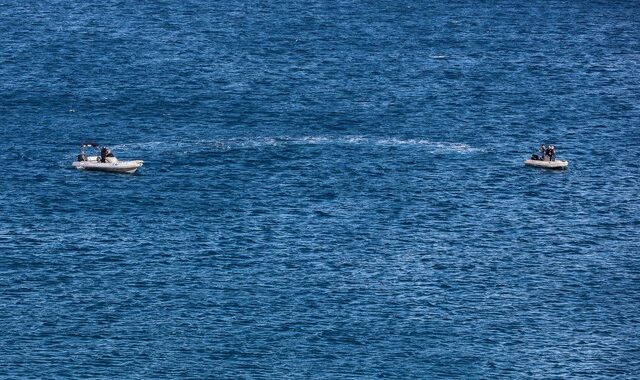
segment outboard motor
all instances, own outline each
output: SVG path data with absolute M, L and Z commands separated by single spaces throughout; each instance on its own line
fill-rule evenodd
M 80 153 L 82 154 L 78 154 L 77 159 L 80 162 L 87 161 L 87 157 L 85 153 Z
M 531 157 L 532 160 L 541 160 L 541 159 L 537 154 L 533 154 Z

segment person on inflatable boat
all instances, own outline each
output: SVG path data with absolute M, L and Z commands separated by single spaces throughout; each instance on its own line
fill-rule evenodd
M 540 154 L 539 159 L 544 161 L 545 160 L 545 156 L 547 149 L 544 144 L 541 144 L 540 148 L 539 149 L 541 156 Z
M 547 156 L 549 161 L 555 161 L 555 155 L 556 157 L 555 151 L 555 147 L 552 145 L 550 145 L 546 150 L 546 156 Z
M 115 157 L 111 151 L 108 147 L 102 147 L 101 150 L 101 162 L 103 163 L 107 162 L 107 158 L 114 157 Z
M 547 147 L 543 144 L 542 143 L 539 149 L 540 155 L 534 154 L 530 158 L 534 160 L 547 161 L 555 161 L 556 154 L 554 145 L 550 145 Z

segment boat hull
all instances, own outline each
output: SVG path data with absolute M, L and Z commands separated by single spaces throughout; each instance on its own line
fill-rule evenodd
M 113 163 L 106 162 L 106 163 L 99 162 L 85 161 L 77 161 L 72 163 L 72 166 L 80 170 L 95 171 L 118 173 L 123 173 L 132 174 L 143 165 L 143 160 L 134 160 L 132 161 L 120 161 Z
M 547 161 L 529 159 L 523 162 L 525 165 L 530 166 L 549 169 L 553 169 L 560 170 L 568 168 L 568 161 L 563 160 Z

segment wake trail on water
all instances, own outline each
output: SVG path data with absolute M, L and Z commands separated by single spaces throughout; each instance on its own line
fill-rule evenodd
M 293 146 L 311 146 L 316 145 L 339 146 L 372 147 L 390 147 L 413 148 L 425 150 L 430 153 L 447 153 L 470 154 L 484 152 L 484 149 L 475 147 L 465 143 L 455 142 L 434 141 L 422 138 L 375 137 L 357 136 L 336 137 L 320 136 L 306 136 L 300 137 L 284 136 L 266 137 L 236 137 L 216 139 L 208 139 L 189 141 L 161 141 L 138 143 L 128 143 L 111 146 L 116 151 L 151 151 L 168 153 L 172 151 L 187 152 L 206 150 L 211 151 L 226 151 L 240 149 L 264 149 Z

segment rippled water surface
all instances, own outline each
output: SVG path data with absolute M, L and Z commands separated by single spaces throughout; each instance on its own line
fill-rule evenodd
M 640 203 L 640 7 L 632 1 L 362 2 L 180 2 L 0 2 L 0 376 L 5 378 L 634 378 L 640 370 Z M 80 142 L 91 138 L 112 147 L 121 159 L 145 159 L 145 166 L 134 176 L 81 172 L 70 167 Z M 570 160 L 569 170 L 556 172 L 523 167 L 523 161 L 541 142 L 556 144 L 560 158 Z

